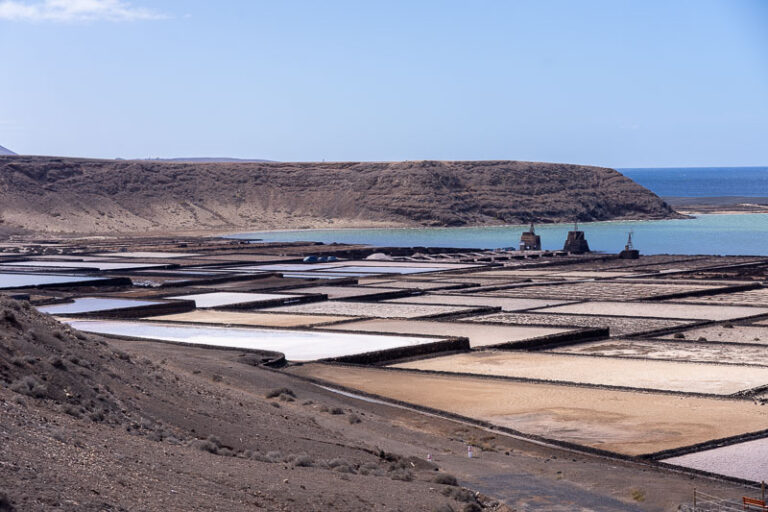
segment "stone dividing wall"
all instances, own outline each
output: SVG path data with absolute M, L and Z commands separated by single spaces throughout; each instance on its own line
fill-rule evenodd
M 666 300 L 690 297 L 717 295 L 739 292 L 762 288 L 761 283 L 749 283 L 751 284 L 737 285 L 727 287 L 712 289 L 697 290 L 677 293 L 671 293 L 662 295 L 654 296 L 652 300 Z
M 514 341 L 493 345 L 488 345 L 476 348 L 473 350 L 529 350 L 534 351 L 576 344 L 609 338 L 609 328 L 581 328 L 576 331 L 571 331 L 546 335 L 519 341 Z
M 157 304 L 98 311 L 77 313 L 62 315 L 67 317 L 76 318 L 101 319 L 128 319 L 189 312 L 195 310 L 195 302 L 190 300 L 180 300 L 176 301 L 167 301 Z
M 659 461 L 660 460 L 689 454 L 706 450 L 728 446 L 744 442 L 768 437 L 768 429 L 752 432 L 706 441 L 683 447 L 675 448 L 652 453 L 640 456 L 640 458 Z
M 132 284 L 131 280 L 126 277 L 108 277 L 92 276 L 84 274 L 83 277 L 98 277 L 100 281 L 87 281 L 63 283 L 54 283 L 42 284 L 31 286 L 20 286 L 12 288 L 6 288 L 3 290 L 24 289 L 32 289 L 65 288 L 75 287 L 96 286 L 103 287 L 112 286 L 131 286 Z
M 318 362 L 344 363 L 348 364 L 378 366 L 384 365 L 396 360 L 426 355 L 432 355 L 444 352 L 465 352 L 470 350 L 470 346 L 468 338 L 460 337 L 456 337 L 445 340 L 442 340 L 430 343 L 401 347 L 359 354 L 319 360 Z
M 288 298 L 279 298 L 267 300 L 260 300 L 248 302 L 218 306 L 214 308 L 204 308 L 207 309 L 214 309 L 228 311 L 233 311 L 277 307 L 290 304 L 293 305 L 315 302 L 321 302 L 327 300 L 327 295 L 323 294 L 318 294 L 298 295 L 294 297 Z

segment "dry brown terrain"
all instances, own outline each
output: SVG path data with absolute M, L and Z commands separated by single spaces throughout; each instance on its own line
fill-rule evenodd
M 576 165 L 503 161 L 463 162 L 424 161 L 383 163 L 185 163 L 12 156 L 0 158 L 0 232 L 9 233 L 21 230 L 51 233 L 81 233 L 194 232 L 258 229 L 414 225 L 437 226 L 483 225 L 526 222 L 585 221 L 627 218 L 638 219 L 679 217 L 661 198 L 612 169 Z
M 734 500 L 743 490 L 735 485 L 673 473 L 647 466 L 541 446 L 467 425 L 398 408 L 338 395 L 287 375 L 259 368 L 239 351 L 203 349 L 151 342 L 104 339 L 75 332 L 21 303 L 0 299 L 0 511 L 254 510 L 313 511 L 526 511 L 530 510 L 627 512 L 676 510 L 679 504 L 689 502 L 693 487 Z M 295 398 L 285 393 L 270 399 L 265 396 L 275 388 L 290 388 Z M 434 481 L 437 475 L 452 475 L 471 490 L 451 484 L 450 476 Z M 474 458 L 466 458 L 467 444 L 477 447 Z M 435 464 L 423 460 L 431 453 Z

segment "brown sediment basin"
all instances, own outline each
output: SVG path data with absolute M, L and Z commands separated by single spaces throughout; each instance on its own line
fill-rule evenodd
M 579 387 L 550 384 L 517 382 L 475 377 L 430 374 L 383 369 L 314 364 L 289 368 L 288 372 L 375 395 L 471 418 L 530 434 L 627 455 L 636 456 L 764 429 L 768 423 L 768 411 L 751 401 Z
M 481 351 L 463 354 L 458 354 L 409 362 L 393 365 L 398 368 L 485 375 L 612 386 L 692 393 L 728 395 L 763 386 L 768 385 L 768 368 L 742 367 L 730 365 L 683 363 L 672 361 L 598 357 L 581 357 L 563 354 L 499 351 Z

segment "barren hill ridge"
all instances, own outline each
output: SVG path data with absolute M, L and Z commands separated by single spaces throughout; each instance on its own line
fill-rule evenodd
M 2 146 L 0 146 L 0 155 L 7 156 L 14 156 L 17 154 L 16 153 Z
M 495 161 L 458 162 L 422 161 L 380 163 L 184 163 L 15 156 L 0 158 L 0 227 L 6 230 L 18 228 L 51 233 L 161 232 L 193 230 L 210 231 L 338 226 L 450 226 L 620 219 L 672 218 L 679 216 L 656 195 L 612 169 L 565 164 Z

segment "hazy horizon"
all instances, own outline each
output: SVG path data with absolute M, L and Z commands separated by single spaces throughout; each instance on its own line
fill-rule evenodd
M 754 167 L 768 164 L 768 5 L 758 0 L 734 2 L 723 0 L 664 2 L 565 1 L 464 3 L 439 1 L 370 3 L 346 1 L 227 2 L 223 4 L 169 0 L 0 0 L 0 43 L 7 72 L 0 77 L 0 144 L 16 153 L 99 158 L 230 158 L 296 161 L 508 160 L 562 162 L 618 168 L 701 167 Z

